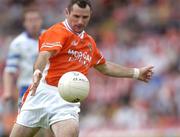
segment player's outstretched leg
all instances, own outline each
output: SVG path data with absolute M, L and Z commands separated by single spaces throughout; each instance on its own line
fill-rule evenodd
M 31 128 L 27 127 L 17 124 L 15 124 L 11 132 L 10 137 L 32 137 L 38 132 L 40 128 Z
M 56 123 L 51 126 L 51 128 L 55 136 L 56 137 L 78 137 L 79 133 L 79 122 L 77 120 L 71 119 L 67 119 L 69 120 L 64 120 Z

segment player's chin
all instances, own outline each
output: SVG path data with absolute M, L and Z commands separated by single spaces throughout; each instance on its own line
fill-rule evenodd
M 144 80 L 146 81 L 145 82 L 147 83 L 152 79 L 148 78 Z
M 77 30 L 75 31 L 76 33 L 80 33 L 84 30 Z
M 75 30 L 76 33 L 81 33 L 84 29 L 84 27 L 76 27 Z

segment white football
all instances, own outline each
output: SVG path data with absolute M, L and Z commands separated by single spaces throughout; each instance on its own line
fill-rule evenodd
M 89 93 L 90 86 L 89 81 L 85 75 L 79 72 L 75 71 L 71 71 L 69 72 L 68 72 L 64 74 L 63 74 L 58 83 L 58 89 L 61 97 L 65 100 L 69 102 L 70 102 L 74 103 L 83 101 L 88 95 Z

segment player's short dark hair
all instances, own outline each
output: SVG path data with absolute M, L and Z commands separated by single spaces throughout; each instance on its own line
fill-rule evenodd
M 39 8 L 35 7 L 28 7 L 24 8 L 23 14 L 24 13 L 25 14 L 31 12 L 36 12 L 40 14 L 40 12 Z
M 89 6 L 92 11 L 92 5 L 90 0 L 71 0 L 68 6 L 68 10 L 71 11 L 72 6 L 75 4 L 76 4 L 80 7 L 82 8 L 86 8 L 87 4 Z
M 23 9 L 23 22 L 25 19 L 25 17 L 27 13 L 31 12 L 35 12 L 39 14 L 41 18 L 42 16 L 42 15 L 39 9 L 40 8 L 34 7 L 27 7 Z

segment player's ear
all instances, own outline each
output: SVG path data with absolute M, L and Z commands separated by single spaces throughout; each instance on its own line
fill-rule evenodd
M 69 11 L 67 7 L 65 10 L 65 12 L 66 18 L 69 14 Z
M 26 21 L 24 20 L 22 24 L 25 29 L 27 25 L 26 26 Z

